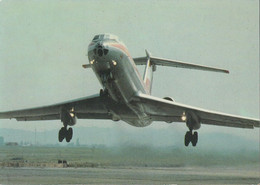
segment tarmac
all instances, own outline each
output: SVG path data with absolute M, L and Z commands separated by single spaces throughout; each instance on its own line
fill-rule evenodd
M 187 185 L 196 185 L 227 184 L 225 185 L 234 184 L 239 185 L 246 184 L 259 185 L 260 181 L 259 170 L 255 170 L 248 168 L 242 168 L 206 167 L 178 167 L 174 168 L 142 167 L 127 167 L 117 168 L 113 167 L 101 168 L 102 167 L 94 168 L 36 168 L 20 167 L 16 168 L 8 167 L 2 167 L 0 170 L 0 184 L 74 184 L 152 184 Z

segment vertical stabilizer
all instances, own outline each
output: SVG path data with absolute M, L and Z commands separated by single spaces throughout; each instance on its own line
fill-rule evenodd
M 144 80 L 145 86 L 147 90 L 148 94 L 151 94 L 152 85 L 153 77 L 153 71 L 155 71 L 155 66 L 153 65 L 152 64 L 150 60 L 150 58 L 151 54 L 146 50 L 144 51 L 146 51 L 147 59 L 146 66 L 145 68 L 143 80 Z

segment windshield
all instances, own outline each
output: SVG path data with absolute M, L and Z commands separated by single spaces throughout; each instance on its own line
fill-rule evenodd
M 104 39 L 110 40 L 119 41 L 118 37 L 114 35 L 110 34 L 99 34 L 101 35 L 96 35 L 93 39 L 92 41 L 95 41 L 93 42 Z
M 92 41 L 94 41 L 98 40 L 100 35 L 96 35 L 93 39 Z

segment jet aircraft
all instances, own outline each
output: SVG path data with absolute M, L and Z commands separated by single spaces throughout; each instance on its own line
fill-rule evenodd
M 168 123 L 177 122 L 186 123 L 188 130 L 185 135 L 184 140 L 185 147 L 189 145 L 196 146 L 198 141 L 198 132 L 193 130 L 198 130 L 202 124 L 243 128 L 249 128 L 260 127 L 260 120 L 212 111 L 175 102 L 172 97 L 159 98 L 151 95 L 153 76 L 157 66 L 162 66 L 184 68 L 224 73 L 229 73 L 228 70 L 178 61 L 155 57 L 146 50 L 146 57 L 132 58 L 124 43 L 120 41 L 117 36 L 110 34 L 99 34 L 94 37 L 88 47 L 88 52 L 89 64 L 84 64 L 83 68 L 92 68 L 103 88 L 100 90 L 99 94 L 56 104 L 46 106 L 27 109 L 3 112 L 0 113 L 0 119 L 10 119 L 14 118 L 18 121 L 53 120 L 61 120 L 63 125 L 58 134 L 58 139 L 61 143 L 65 139 L 68 143 L 72 139 L 73 133 L 71 126 L 75 125 L 77 119 L 106 119 L 116 121 L 121 120 L 135 127 L 144 127 L 149 125 L 154 121 L 163 121 Z M 136 66 L 139 65 L 145 65 L 145 70 L 142 78 Z

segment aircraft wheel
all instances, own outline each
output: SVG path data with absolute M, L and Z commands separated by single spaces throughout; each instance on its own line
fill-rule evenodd
M 66 138 L 66 142 L 70 142 L 73 136 L 73 129 L 71 128 L 70 127 L 67 131 Z
M 192 141 L 191 139 L 192 145 L 192 146 L 196 146 L 196 145 L 198 141 L 198 134 L 199 133 L 195 132 L 194 133 L 192 136 Z
M 67 132 L 65 127 L 62 127 L 59 132 L 58 137 L 59 142 L 62 142 L 66 135 L 66 131 Z
M 100 92 L 100 97 L 108 96 L 108 91 L 105 87 L 105 89 L 101 89 Z
M 188 146 L 191 141 L 192 133 L 193 132 L 190 131 L 186 132 L 185 137 L 185 141 L 184 142 L 185 146 Z
M 104 94 L 104 90 L 102 89 L 100 89 L 100 96 L 103 96 Z

